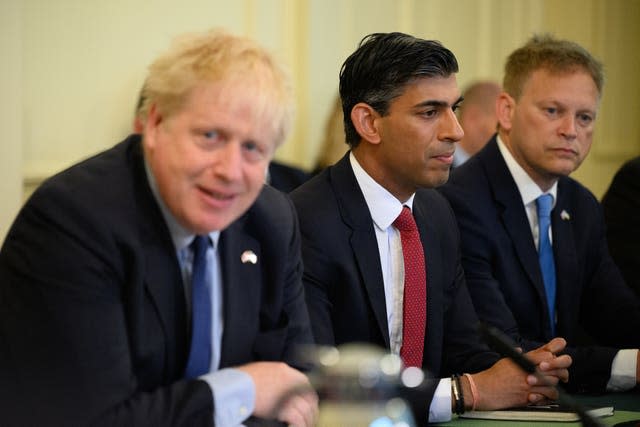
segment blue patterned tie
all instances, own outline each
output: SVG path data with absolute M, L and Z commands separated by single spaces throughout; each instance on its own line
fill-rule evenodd
M 196 236 L 190 246 L 193 252 L 193 258 L 191 282 L 192 292 L 192 331 L 190 351 L 185 374 L 185 378 L 195 378 L 209 371 L 211 355 L 211 319 L 212 313 L 207 266 L 207 250 L 209 246 L 209 236 Z
M 553 251 L 549 237 L 550 215 L 552 207 L 553 197 L 549 194 L 544 194 L 536 200 L 539 227 L 539 242 L 538 246 L 539 260 L 544 283 L 550 320 L 550 325 L 552 337 L 555 337 L 555 311 L 556 289 L 556 275 Z

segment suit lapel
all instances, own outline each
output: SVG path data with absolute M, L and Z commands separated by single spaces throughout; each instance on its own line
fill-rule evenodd
M 186 303 L 183 280 L 175 249 L 166 224 L 149 186 L 144 167 L 144 163 L 140 143 L 131 148 L 132 164 L 134 179 L 134 190 L 138 204 L 138 216 L 137 220 L 140 225 L 140 234 L 145 262 L 144 281 L 147 293 L 143 298 L 148 296 L 160 321 L 167 344 L 165 355 L 169 369 L 173 367 L 181 370 L 186 362 L 188 347 L 188 322 L 186 312 Z M 144 336 L 149 332 L 143 330 L 134 332 L 140 336 L 131 342 L 145 342 Z M 131 324 L 145 326 L 144 319 L 132 319 Z M 183 373 L 168 372 L 169 377 L 172 378 Z
M 260 307 L 262 279 L 261 274 L 263 268 L 260 264 L 263 260 L 260 243 L 246 231 L 246 214 L 222 232 L 220 238 L 220 266 L 222 274 L 224 326 L 221 354 L 220 366 L 223 367 L 235 362 L 244 360 L 251 351 L 254 336 L 246 331 L 254 331 Z M 242 254 L 246 251 L 252 251 L 256 256 L 257 263 L 242 261 Z
M 573 289 L 578 282 L 577 278 L 579 273 L 575 238 L 571 221 L 572 210 L 569 201 L 568 189 L 565 178 L 558 182 L 557 202 L 552 213 L 552 227 L 554 256 L 556 261 L 557 298 L 558 328 L 558 333 L 570 338 L 574 335 L 562 327 L 566 324 L 573 324 L 575 319 L 570 319 L 565 323 L 563 319 L 570 316 L 577 319 L 577 306 L 572 300 L 579 292 Z
M 349 162 L 349 152 L 330 170 L 331 184 L 337 197 L 341 216 L 346 226 L 351 229 L 350 244 L 366 289 L 367 294 L 379 328 L 387 348 L 389 348 L 389 331 L 387 320 L 383 279 L 378 248 L 372 217 Z
M 542 306 L 546 307 L 545 292 L 536 249 L 524 206 L 522 202 L 522 198 L 501 154 L 494 136 L 487 149 L 482 152 L 483 165 L 494 197 L 505 228 L 516 251 L 517 257 L 531 284 L 535 289 Z

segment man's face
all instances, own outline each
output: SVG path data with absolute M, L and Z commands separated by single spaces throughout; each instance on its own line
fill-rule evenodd
M 520 99 L 516 101 L 506 95 L 498 102 L 509 104 L 508 111 L 501 120 L 501 126 L 507 135 L 502 139 L 510 149 L 514 157 L 541 189 L 547 191 L 560 176 L 566 176 L 577 169 L 587 155 L 591 146 L 595 120 L 599 101 L 599 94 L 593 79 L 584 71 L 559 74 L 552 74 L 543 68 L 533 72 L 531 76 L 525 83 Z
M 267 167 L 275 149 L 275 131 L 265 116 L 256 117 L 250 93 L 237 87 L 210 83 L 196 87 L 191 93 L 182 109 L 169 117 L 163 117 L 153 106 L 145 126 L 144 141 L 146 159 L 155 177 L 161 197 L 173 215 L 183 227 L 197 234 L 204 234 L 214 230 L 222 230 L 248 210 L 257 197 L 263 186 Z
M 455 75 L 449 77 L 421 78 L 408 84 L 402 94 L 390 103 L 388 114 L 376 119 L 379 124 L 380 143 L 374 149 L 376 162 L 374 175 L 380 184 L 403 202 L 419 188 L 430 188 L 443 184 L 448 178 L 456 143 L 464 135 L 456 117 L 455 110 L 460 100 L 460 94 Z
M 465 134 L 463 140 L 459 143 L 469 155 L 474 155 L 483 148 L 496 131 L 497 123 L 497 119 L 494 108 L 492 111 L 485 111 L 483 106 L 477 105 L 473 105 L 466 108 L 460 119 Z

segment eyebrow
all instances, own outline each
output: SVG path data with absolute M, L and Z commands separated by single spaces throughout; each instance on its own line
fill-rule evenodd
M 445 101 L 437 100 L 428 100 L 414 105 L 414 108 L 433 107 L 437 107 L 441 108 L 448 107 L 449 103 Z M 461 96 L 450 106 L 455 106 L 459 104 L 465 99 Z

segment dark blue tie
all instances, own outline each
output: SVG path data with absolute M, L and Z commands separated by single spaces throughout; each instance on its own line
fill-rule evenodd
M 544 194 L 536 200 L 539 228 L 539 242 L 538 247 L 539 257 L 539 261 L 543 278 L 550 320 L 550 325 L 552 337 L 555 337 L 555 311 L 556 289 L 556 275 L 553 251 L 549 236 L 550 220 L 553 198 L 550 194 Z
M 209 236 L 196 236 L 190 246 L 193 252 L 193 258 L 191 282 L 192 292 L 192 331 L 190 351 L 185 374 L 185 378 L 194 378 L 207 373 L 209 371 L 211 355 L 211 304 L 208 275 L 207 274 L 207 250 L 209 246 Z

